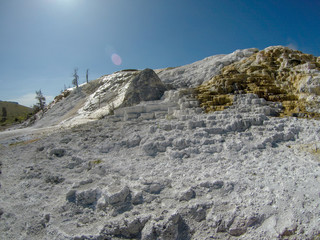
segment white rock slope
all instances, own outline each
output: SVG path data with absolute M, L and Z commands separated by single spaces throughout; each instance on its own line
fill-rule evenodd
M 196 86 L 217 70 L 212 69 L 202 74 L 210 65 L 196 63 L 185 67 L 180 80 L 177 74 L 178 69 L 163 70 L 161 80 L 175 88 L 163 93 L 162 99 L 142 99 L 135 94 L 129 98 L 126 90 L 141 71 L 124 71 L 103 77 L 93 93 L 71 94 L 54 105 L 36 126 L 43 126 L 47 123 L 55 126 L 48 128 L 30 128 L 0 133 L 0 239 L 68 240 L 137 239 L 147 240 L 199 239 L 318 239 L 320 235 L 320 124 L 319 120 L 290 117 L 275 117 L 282 109 L 282 104 L 268 101 L 252 93 L 235 95 L 231 106 L 225 110 L 204 114 L 194 96 L 194 90 L 181 87 L 184 78 L 188 86 Z M 94 121 L 90 114 L 105 114 L 110 111 L 111 103 L 119 107 L 129 99 L 134 101 L 137 105 L 130 104 L 114 110 L 114 114 Z M 243 50 L 223 57 L 234 60 L 251 54 L 256 50 Z M 151 85 L 162 92 L 162 85 L 155 76 Z M 60 124 L 59 121 L 78 123 L 72 127 Z M 203 63 L 210 60 L 224 58 L 220 56 L 206 59 Z
M 168 69 L 156 70 L 157 74 L 152 74 L 152 77 L 143 79 L 148 74 L 151 76 L 150 70 L 146 69 L 142 71 L 134 70 L 126 70 L 103 76 L 95 81 L 81 87 L 79 92 L 73 91 L 69 94 L 69 90 L 58 96 L 59 101 L 55 101 L 49 105 L 50 109 L 39 122 L 38 120 L 35 127 L 43 127 L 47 125 L 57 125 L 72 126 L 101 118 L 109 114 L 115 109 L 121 106 L 128 106 L 128 98 L 133 89 L 140 90 L 141 101 L 150 100 L 156 100 L 160 98 L 161 94 L 153 94 L 154 98 L 147 98 L 143 99 L 143 96 L 147 96 L 146 91 L 163 93 L 164 89 L 163 82 L 167 87 L 176 89 L 194 87 L 199 85 L 204 81 L 210 80 L 214 76 L 219 73 L 222 68 L 232 63 L 248 57 L 258 51 L 257 49 L 245 49 L 239 50 L 227 55 L 220 55 L 212 56 L 197 62 L 184 66 L 172 69 Z M 136 88 L 135 83 L 139 78 L 140 84 L 144 81 L 143 86 L 150 86 L 146 89 Z M 94 89 L 92 92 L 85 89 Z M 162 83 L 158 83 L 161 78 Z M 97 84 L 97 89 L 94 88 Z
M 161 119 L 112 122 L 108 118 L 60 132 L 38 139 L 35 135 L 30 141 L 1 146 L 1 166 L 0 231 L 3 239 L 210 239 L 273 239 L 280 238 L 311 239 L 319 233 L 320 216 L 318 209 L 320 201 L 319 122 L 314 120 L 269 117 L 271 113 L 278 110 L 277 106 L 249 94 L 238 96 L 235 106 L 223 112 L 193 115 L 180 115 L 179 119 Z
M 169 84 L 177 88 L 194 87 L 198 86 L 204 82 L 210 80 L 214 76 L 220 73 L 221 69 L 226 66 L 243 59 L 249 57 L 259 50 L 255 48 L 251 48 L 249 49 L 237 50 L 232 53 L 225 55 L 215 55 L 193 63 L 186 65 L 174 68 L 170 68 L 162 70 L 158 73 L 159 76 L 164 83 Z

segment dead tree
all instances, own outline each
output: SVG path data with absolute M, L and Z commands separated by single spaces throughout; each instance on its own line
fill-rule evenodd
M 77 90 L 78 88 L 78 81 L 79 77 L 77 73 L 78 69 L 77 67 L 76 69 L 75 67 L 73 76 L 74 78 L 72 82 L 73 85 L 76 86 Z
M 89 69 L 87 69 L 86 72 L 86 81 L 88 84 L 88 73 Z

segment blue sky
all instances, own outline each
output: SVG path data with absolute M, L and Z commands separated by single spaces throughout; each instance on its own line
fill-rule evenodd
M 41 89 L 49 101 L 63 89 L 71 86 L 73 70 L 77 66 L 79 70 L 80 82 L 85 82 L 85 70 L 89 68 L 89 79 L 92 80 L 104 75 L 123 69 L 131 68 L 142 69 L 185 65 L 215 54 L 227 54 L 239 49 L 255 47 L 261 49 L 273 45 L 283 45 L 318 56 L 320 55 L 320 1 L 303 0 L 299 1 L 291 0 L 247 0 L 123 0 L 0 0 L 0 100 L 11 100 L 30 107 L 34 102 L 35 91 Z

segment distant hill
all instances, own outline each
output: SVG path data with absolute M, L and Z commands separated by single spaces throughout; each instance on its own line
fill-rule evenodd
M 15 123 L 20 122 L 26 119 L 28 115 L 32 113 L 33 109 L 31 108 L 20 105 L 16 102 L 2 101 L 0 101 L 0 125 L 3 126 L 10 125 Z M 3 108 L 5 108 L 7 113 L 7 116 L 6 121 L 3 121 Z

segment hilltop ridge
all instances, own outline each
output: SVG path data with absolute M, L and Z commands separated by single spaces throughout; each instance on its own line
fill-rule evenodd
M 222 110 L 232 105 L 234 96 L 238 94 L 253 93 L 266 100 L 280 103 L 283 109 L 279 114 L 280 116 L 319 117 L 320 112 L 319 107 L 320 99 L 319 94 L 320 90 L 320 58 L 281 46 L 272 46 L 260 51 L 254 48 L 239 50 L 227 55 L 217 55 L 180 67 L 154 70 L 153 78 L 159 78 L 164 92 L 165 89 L 178 92 L 184 89 L 195 92 L 193 97 L 200 101 L 200 105 L 206 112 L 211 111 Z M 46 113 L 36 126 L 42 127 L 53 124 L 72 125 L 98 119 L 107 116 L 117 108 L 124 107 L 127 96 L 134 92 L 141 91 L 144 85 L 149 86 L 149 83 L 141 84 L 133 88 L 128 86 L 144 71 L 131 69 L 117 72 L 100 78 L 82 87 L 83 91 L 79 93 L 68 90 L 60 95 L 49 105 Z M 160 100 L 171 101 L 164 99 L 166 95 L 160 95 L 153 100 Z M 135 100 L 137 104 L 145 99 Z M 149 87 L 147 91 L 152 91 Z M 63 100 L 63 104 L 58 102 Z
M 84 90 L 78 95 L 73 91 L 68 90 L 56 97 L 54 101 L 48 106 L 48 110 L 43 119 L 39 121 L 36 126 L 45 126 L 46 122 L 56 125 L 61 123 L 65 125 L 76 124 L 98 119 L 109 114 L 112 109 L 123 105 L 125 94 L 129 94 L 127 89 L 134 78 L 140 74 L 141 70 L 125 70 L 116 72 L 112 74 L 103 76 L 89 84 L 83 86 Z M 253 48 L 251 49 L 237 50 L 230 54 L 212 56 L 188 65 L 175 68 L 171 68 L 156 70 L 156 74 L 166 86 L 168 90 L 175 90 L 183 88 L 192 88 L 208 80 L 219 72 L 223 67 L 247 57 L 259 50 Z M 63 104 L 57 103 L 63 99 Z M 69 111 L 72 107 L 73 111 Z M 71 99 L 69 102 L 67 98 Z M 61 115 L 59 118 L 57 114 Z
M 5 126 L 19 123 L 26 120 L 26 119 L 32 115 L 33 109 L 31 108 L 20 105 L 19 104 L 18 102 L 6 101 L 1 101 L 0 99 L 0 120 L 3 119 L 3 110 L 1 109 L 5 108 L 7 110 L 5 110 L 7 115 L 5 119 L 7 120 L 1 122 L 1 125 Z

